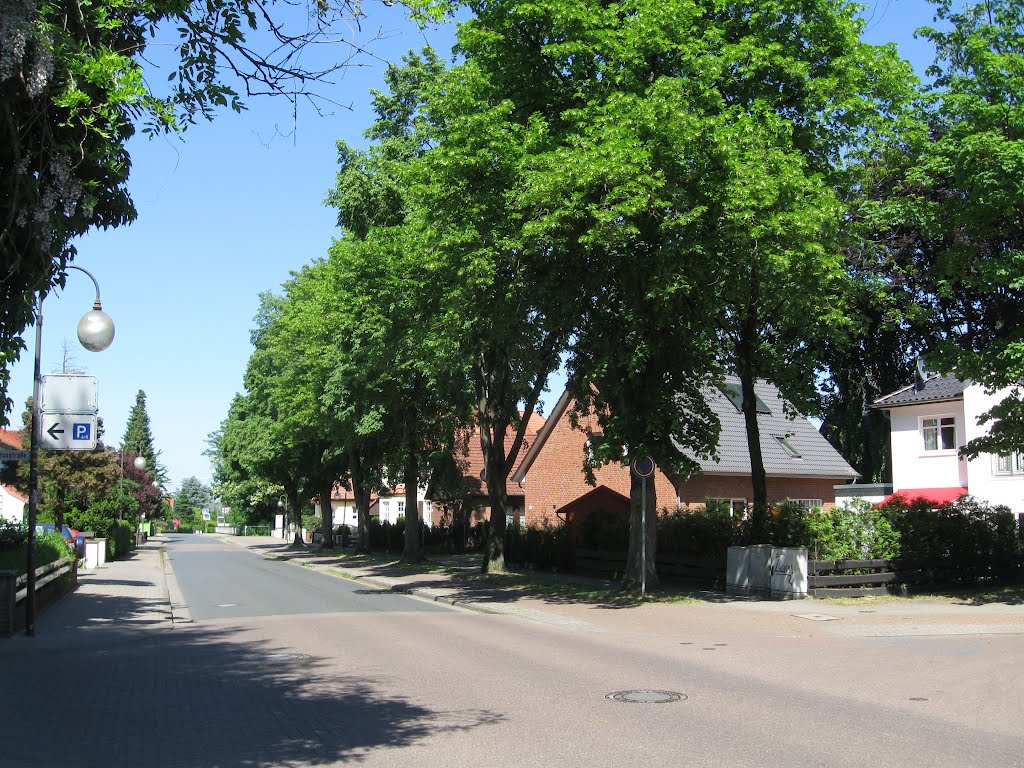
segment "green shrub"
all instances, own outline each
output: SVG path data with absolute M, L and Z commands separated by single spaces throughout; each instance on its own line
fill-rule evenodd
M 429 548 L 453 554 L 476 550 L 482 541 L 482 537 L 477 536 L 474 528 L 470 524 L 471 511 L 463 507 L 452 508 L 447 506 L 443 506 L 439 521 L 430 527 L 425 533 L 425 545 Z
M 965 563 L 973 563 L 1019 556 L 1022 550 L 1014 516 L 1006 506 L 994 506 L 970 496 L 965 496 L 936 510 L 927 502 L 920 499 L 908 504 L 898 497 L 878 509 L 899 535 L 901 543 L 900 556 L 908 560 L 930 562 L 953 560 Z
M 302 513 L 301 523 L 303 528 L 310 533 L 316 533 L 322 531 L 322 519 L 319 515 L 312 513 Z
M 574 565 L 573 550 L 567 527 L 561 522 L 553 524 L 546 520 L 539 524 L 533 524 L 526 528 L 508 527 L 505 533 L 505 553 L 506 563 L 510 565 L 545 570 L 565 571 L 572 570 Z
M 382 549 L 388 552 L 401 551 L 404 547 L 405 521 L 404 517 L 399 518 L 395 524 L 385 521 L 381 522 L 377 516 L 370 518 L 370 543 L 371 549 Z
M 14 550 L 23 548 L 26 541 L 28 533 L 26 528 L 19 524 L 6 521 L 0 521 L 0 551 Z
M 61 534 L 56 531 L 39 534 L 36 538 L 36 567 L 60 559 L 70 559 L 76 556 L 71 546 Z
M 736 543 L 739 533 L 737 522 L 732 516 L 728 504 L 710 502 L 703 508 L 690 511 L 680 510 L 670 513 L 666 511 L 659 516 L 658 525 L 658 551 L 663 554 L 690 555 L 714 557 L 724 557 L 729 546 Z
M 856 499 L 844 506 L 836 506 L 827 511 L 817 510 L 811 512 L 807 517 L 809 536 L 805 544 L 812 559 L 827 560 L 872 559 L 892 559 L 900 556 L 900 535 L 884 512 L 873 508 L 870 503 L 862 499 Z
M 629 537 L 629 521 L 617 512 L 601 508 L 589 512 L 584 518 L 580 527 L 580 547 L 611 551 L 624 552 L 628 549 Z
M 73 550 L 61 534 L 54 532 L 37 534 L 36 541 L 35 563 L 37 568 L 59 559 L 71 559 L 74 555 Z M 17 571 L 20 576 L 26 572 L 27 560 L 27 530 L 22 530 L 24 537 L 19 545 L 11 548 L 0 548 L 0 569 L 9 569 Z

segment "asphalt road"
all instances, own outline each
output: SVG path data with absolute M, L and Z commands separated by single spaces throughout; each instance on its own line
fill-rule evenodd
M 657 632 L 625 612 L 617 622 L 591 622 L 538 612 L 488 616 L 376 590 L 284 562 L 271 561 L 211 538 L 183 536 L 169 542 L 166 551 L 195 623 L 162 630 L 92 636 L 105 638 L 72 646 L 74 655 L 39 656 L 40 644 L 21 643 L 0 657 L 0 767 L 67 768 L 344 766 L 480 767 L 665 765 L 670 766 L 1024 766 L 1024 729 L 1021 724 L 1024 638 L 1018 636 L 872 638 L 759 636 L 694 625 L 681 634 Z M 30 731 L 39 741 L 23 743 Z
M 445 611 L 443 607 L 376 590 L 342 578 L 331 578 L 289 563 L 255 556 L 251 552 L 209 536 L 180 535 L 168 537 L 172 544 L 166 551 L 192 616 L 196 621 L 332 613 L 373 613 L 391 611 Z

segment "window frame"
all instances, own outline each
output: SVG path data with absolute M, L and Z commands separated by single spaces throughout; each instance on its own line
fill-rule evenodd
M 790 459 L 798 460 L 803 458 L 801 453 L 790 441 L 787 436 L 783 436 L 774 434 L 772 436 Z
M 921 449 L 925 455 L 946 455 L 956 452 L 959 434 L 957 419 L 955 414 L 947 413 L 943 414 L 930 414 L 919 417 L 919 433 L 921 440 Z M 952 427 L 952 448 L 944 447 L 943 431 Z M 927 435 L 933 429 L 935 433 L 935 448 L 929 448 Z M 925 422 L 934 422 L 934 426 L 928 426 Z M 947 419 L 952 424 L 943 424 Z
M 818 508 L 823 508 L 823 500 L 820 498 L 790 498 L 786 501 L 800 506 L 809 511 Z
M 1024 475 L 1024 452 L 1015 452 L 1011 454 L 993 454 L 992 467 L 992 475 L 996 477 L 1011 477 Z M 1007 469 L 1000 469 L 999 464 L 1003 459 L 1007 461 L 1009 465 Z
M 737 511 L 740 511 L 742 516 L 746 515 L 749 508 L 749 503 L 747 498 L 733 497 L 707 497 L 705 501 L 705 507 L 709 503 L 723 503 L 729 506 L 730 517 L 735 518 Z

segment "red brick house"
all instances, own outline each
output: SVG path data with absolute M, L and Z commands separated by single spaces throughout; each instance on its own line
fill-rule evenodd
M 589 432 L 599 432 L 597 417 L 579 420 L 581 429 L 574 429 L 570 422 L 568 393 L 563 393 L 510 478 L 509 494 L 524 500 L 526 525 L 561 520 L 573 525 L 591 510 L 602 509 L 628 514 L 630 482 L 629 469 L 623 465 L 607 465 L 595 471 L 596 486 L 588 485 L 583 470 Z M 758 396 L 762 449 L 770 501 L 790 499 L 808 506 L 831 507 L 835 502 L 834 485 L 849 482 L 857 477 L 857 473 L 803 416 L 788 419 L 784 400 L 778 389 L 766 381 L 758 381 L 755 388 Z M 656 468 L 653 476 L 658 509 L 672 511 L 704 506 L 708 499 L 723 500 L 738 510 L 746 508 L 752 497 L 752 482 L 743 415 L 738 404 L 738 380 L 727 378 L 723 389 L 708 389 L 707 396 L 721 423 L 717 461 L 697 459 L 701 472 L 690 479 L 671 476 Z
M 474 508 L 473 522 L 489 519 L 490 515 L 485 463 L 478 430 L 474 429 L 465 439 L 466 450 L 453 457 L 459 467 L 468 491 L 470 506 Z M 506 485 L 507 506 L 506 519 L 509 525 L 528 523 L 525 507 L 525 497 L 521 487 L 509 479 Z M 517 459 L 516 467 L 520 466 L 524 458 L 535 443 L 546 423 L 542 414 L 534 413 L 529 419 Z M 444 500 L 439 498 L 432 487 L 426 494 L 435 502 L 432 506 L 433 516 L 432 523 L 439 523 L 443 512 Z M 506 455 L 514 443 L 515 431 L 511 428 L 505 437 Z M 515 467 L 509 478 L 516 472 Z

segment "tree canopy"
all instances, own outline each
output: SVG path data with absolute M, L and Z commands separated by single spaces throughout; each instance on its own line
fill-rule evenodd
M 270 93 L 295 98 L 322 99 L 316 85 L 347 64 L 361 48 L 344 35 L 364 17 L 359 0 L 316 2 L 314 24 L 304 17 L 289 20 L 292 3 L 272 0 L 215 0 L 183 3 L 176 0 L 114 0 L 98 3 L 67 3 L 60 0 L 5 2 L 0 10 L 0 114 L 0 295 L 0 413 L 8 413 L 9 368 L 24 347 L 19 335 L 32 320 L 36 296 L 64 283 L 66 266 L 75 258 L 74 239 L 94 228 L 117 227 L 133 220 L 137 214 L 126 187 L 131 162 L 125 143 L 139 129 L 153 133 L 184 129 L 198 118 L 210 118 L 218 108 L 244 109 L 244 97 Z M 154 37 L 174 29 L 179 39 L 166 88 L 153 89 L 154 78 L 144 76 L 143 63 Z M 318 68 L 306 49 L 328 44 L 344 47 Z

